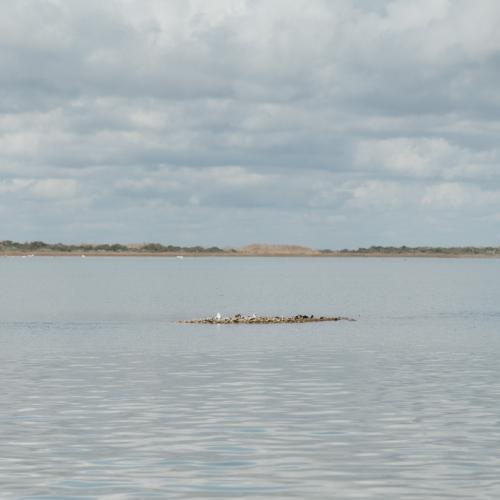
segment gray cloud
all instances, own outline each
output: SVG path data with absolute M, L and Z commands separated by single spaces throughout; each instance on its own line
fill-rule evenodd
M 292 242 L 332 248 L 373 244 L 495 244 L 500 234 L 500 156 L 499 147 L 500 5 L 494 0 L 467 1 L 425 0 L 415 3 L 398 0 L 348 1 L 223 0 L 205 1 L 116 0 L 110 1 L 0 0 L 0 238 L 76 241 L 146 241 L 234 245 L 258 241 Z

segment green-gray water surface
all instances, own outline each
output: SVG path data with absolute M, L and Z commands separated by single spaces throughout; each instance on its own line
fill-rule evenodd
M 121 499 L 150 498 L 298 498 L 303 499 L 500 498 L 500 264 L 499 260 L 307 258 L 24 258 L 4 257 L 0 259 L 0 497 L 40 499 L 87 498 Z M 356 322 L 285 325 L 179 325 L 176 320 L 217 314 L 329 314 L 355 317 Z

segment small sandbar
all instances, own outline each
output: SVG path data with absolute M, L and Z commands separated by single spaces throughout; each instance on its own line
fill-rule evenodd
M 219 313 L 215 316 L 206 318 L 185 320 L 179 320 L 178 323 L 214 324 L 269 324 L 292 323 L 305 323 L 335 321 L 355 321 L 354 319 L 340 316 L 325 316 L 303 315 L 303 314 L 292 316 L 259 316 L 253 315 L 249 316 L 245 316 L 238 314 L 228 317 L 222 317 Z

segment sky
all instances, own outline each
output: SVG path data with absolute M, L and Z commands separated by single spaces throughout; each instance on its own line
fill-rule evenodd
M 496 0 L 141 0 L 0 0 L 0 240 L 66 242 L 160 242 L 164 244 L 238 246 L 254 243 L 285 243 L 336 249 L 375 245 L 500 245 L 500 3 Z

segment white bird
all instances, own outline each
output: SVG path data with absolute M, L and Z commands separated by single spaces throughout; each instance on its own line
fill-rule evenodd
M 222 317 L 220 313 L 218 312 L 215 317 L 216 320 L 219 321 L 223 318 Z

